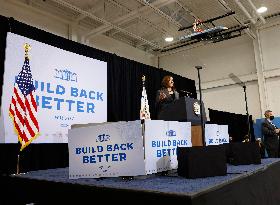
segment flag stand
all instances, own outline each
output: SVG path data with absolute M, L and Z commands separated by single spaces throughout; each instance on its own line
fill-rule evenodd
M 19 164 L 20 158 L 20 154 L 18 154 L 17 157 L 17 164 L 16 171 L 16 175 L 19 175 Z
M 26 174 L 25 172 L 20 173 L 20 154 L 18 154 L 17 157 L 16 171 L 16 173 L 14 174 L 10 174 L 14 176 Z

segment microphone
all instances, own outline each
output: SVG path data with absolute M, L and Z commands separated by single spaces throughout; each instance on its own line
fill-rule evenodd
M 192 92 L 191 92 L 184 90 L 180 90 L 180 92 L 187 93 L 188 95 L 192 95 Z
M 196 69 L 202 69 L 202 66 L 195 66 Z

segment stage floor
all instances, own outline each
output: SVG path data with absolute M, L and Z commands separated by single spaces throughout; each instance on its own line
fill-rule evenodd
M 273 165 L 275 163 L 279 163 L 280 159 L 274 158 L 270 158 L 268 159 L 262 159 L 262 164 L 252 165 L 242 165 L 236 166 L 228 164 L 227 169 L 227 175 L 223 176 L 210 177 L 206 178 L 189 179 L 178 176 L 176 170 L 170 171 L 167 176 L 161 176 L 157 174 L 150 175 L 144 176 L 138 176 L 131 180 L 125 180 L 120 177 L 108 178 L 94 179 L 90 178 L 80 179 L 72 179 L 72 180 L 68 178 L 68 168 L 51 169 L 47 170 L 32 171 L 15 177 L 19 177 L 23 178 L 65 183 L 85 185 L 100 187 L 107 187 L 119 189 L 130 189 L 142 191 L 158 192 L 189 196 L 193 197 L 194 196 L 210 190 L 216 189 L 226 184 L 236 181 L 260 171 L 262 171 Z
M 131 198 L 142 201 L 159 201 L 163 202 L 183 201 L 187 204 L 253 204 L 277 204 L 280 200 L 280 159 L 262 159 L 262 164 L 252 165 L 242 165 L 236 166 L 227 164 L 227 175 L 214 177 L 191 179 L 184 178 L 177 175 L 176 170 L 171 171 L 168 176 L 163 176 L 155 174 L 144 176 L 138 176 L 131 180 L 122 179 L 122 177 L 94 179 L 90 178 L 78 179 L 68 179 L 68 168 L 63 168 L 33 171 L 24 174 L 7 176 L 3 187 L 7 187 L 5 194 L 8 196 L 12 194 L 19 193 L 21 199 L 28 203 L 33 202 L 40 204 L 44 203 L 48 204 L 58 202 L 57 197 L 64 201 L 69 203 L 73 202 L 77 203 L 91 199 L 112 200 L 116 201 Z M 12 199 L 17 201 L 17 198 Z

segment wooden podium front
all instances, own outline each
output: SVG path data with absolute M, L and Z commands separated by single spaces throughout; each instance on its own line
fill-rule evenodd
M 203 146 L 202 137 L 202 130 L 200 125 L 192 125 L 191 128 L 191 136 L 192 146 Z
M 175 100 L 173 104 L 171 104 L 159 113 L 158 119 L 161 120 L 172 121 L 191 122 L 192 126 L 191 127 L 191 134 L 192 146 L 203 146 L 202 132 L 201 127 L 201 116 L 202 114 L 203 121 L 206 122 L 206 117 L 205 110 L 203 102 L 201 102 L 197 99 L 192 98 L 188 97 L 182 97 L 177 100 Z M 198 105 L 199 107 L 201 103 L 201 109 L 199 114 L 195 111 Z

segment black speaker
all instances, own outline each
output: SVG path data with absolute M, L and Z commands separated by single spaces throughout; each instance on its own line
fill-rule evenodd
M 230 164 L 237 165 L 260 164 L 261 164 L 261 154 L 259 145 L 255 142 L 243 142 L 245 143 L 240 142 L 236 142 L 234 143 L 230 143 L 229 146 L 229 150 L 228 161 Z
M 193 147 L 178 147 L 177 160 L 178 158 L 178 175 L 187 178 L 199 178 L 215 176 L 219 176 L 226 175 L 227 171 L 225 148 L 226 147 L 217 145 L 211 145 L 213 146 Z

